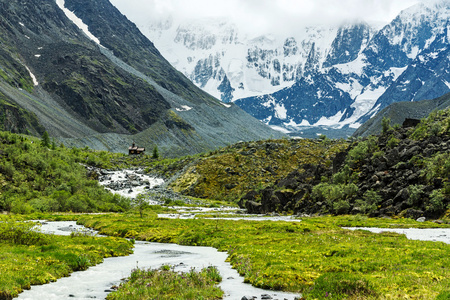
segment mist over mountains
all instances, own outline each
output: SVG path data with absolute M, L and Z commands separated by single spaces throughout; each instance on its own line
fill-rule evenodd
M 449 63 L 448 48 L 449 44 L 448 21 L 450 14 L 450 2 L 446 0 L 422 2 L 404 10 L 390 22 L 381 26 L 362 22 L 353 22 L 341 25 L 318 25 L 296 28 L 295 33 L 289 36 L 276 35 L 268 33 L 255 38 L 246 34 L 245 30 L 226 20 L 210 19 L 191 20 L 178 23 L 176 19 L 167 19 L 163 22 L 145 22 L 137 25 L 157 46 L 163 55 L 180 71 L 199 87 L 225 102 L 233 102 L 258 119 L 275 128 L 285 131 L 296 132 L 312 126 L 316 128 L 323 127 L 352 131 L 389 104 L 400 101 L 415 101 L 440 97 L 450 90 L 448 69 Z

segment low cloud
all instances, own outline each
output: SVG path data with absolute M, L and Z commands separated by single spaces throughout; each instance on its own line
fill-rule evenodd
M 343 0 L 339 1 L 327 0 L 230 0 L 224 1 L 208 0 L 112 0 L 110 1 L 133 21 L 140 23 L 164 21 L 170 17 L 176 20 L 192 20 L 206 18 L 227 18 L 249 33 L 262 33 L 282 31 L 288 32 L 307 25 L 330 25 L 357 20 L 362 20 L 370 22 L 387 23 L 393 19 L 401 10 L 410 7 L 421 0 Z

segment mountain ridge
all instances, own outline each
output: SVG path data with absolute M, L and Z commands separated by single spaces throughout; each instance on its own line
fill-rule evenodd
M 138 27 L 157 44 L 161 51 L 174 65 L 197 85 L 225 102 L 234 102 L 246 111 L 267 124 L 294 133 L 300 131 L 303 126 L 328 126 L 334 129 L 354 130 L 376 113 L 394 101 L 402 101 L 431 99 L 441 96 L 450 90 L 448 75 L 442 71 L 450 64 L 444 53 L 439 57 L 434 57 L 439 39 L 446 36 L 450 11 L 448 0 L 439 0 L 416 5 L 404 10 L 390 22 L 379 28 L 363 22 L 347 24 L 334 27 L 311 27 L 299 28 L 297 36 L 285 36 L 268 34 L 251 39 L 229 22 L 219 21 L 215 27 L 208 23 L 201 28 L 202 21 L 179 23 L 173 19 L 161 25 L 138 23 Z M 444 82 L 438 83 L 438 79 L 428 78 L 420 93 L 414 85 L 396 93 L 392 91 L 402 78 L 421 69 L 431 72 L 435 71 L 432 64 L 424 65 L 427 60 L 440 64 L 438 76 L 444 78 Z M 316 106 L 327 107 L 317 114 Z M 448 48 L 448 39 L 442 45 Z M 417 61 L 421 56 L 425 57 L 423 61 Z
M 23 133 L 42 134 L 45 129 L 56 139 L 71 146 L 87 146 L 97 149 L 124 152 L 133 141 L 148 148 L 158 146 L 162 154 L 170 156 L 192 154 L 216 148 L 236 141 L 254 139 L 281 135 L 245 113 L 234 104 L 225 105 L 191 84 L 182 74 L 172 68 L 150 41 L 107 0 L 85 3 L 73 0 L 62 1 L 40 0 L 32 3 L 22 0 L 7 1 L 1 0 L 1 15 L 0 24 L 4 29 L 0 37 L 3 42 L 0 59 L 0 90 L 5 96 L 5 100 L 36 117 L 21 129 Z M 38 119 L 40 126 L 32 126 Z

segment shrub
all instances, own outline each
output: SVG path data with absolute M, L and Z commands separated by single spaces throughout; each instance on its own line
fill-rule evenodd
M 75 271 L 83 271 L 88 269 L 92 264 L 90 259 L 88 255 L 84 254 L 82 254 L 78 256 L 76 255 L 71 255 L 71 258 L 68 263 L 71 268 Z
M 361 212 L 364 214 L 369 214 L 377 210 L 377 206 L 382 200 L 382 198 L 376 191 L 372 190 L 368 190 L 364 193 L 363 198 L 363 200 L 359 199 L 355 201 L 355 205 L 360 208 Z
M 390 118 L 383 117 L 381 124 L 382 126 L 382 133 L 384 134 L 391 130 L 392 129 L 390 124 L 391 122 Z
M 352 167 L 359 162 L 363 160 L 367 157 L 369 153 L 371 153 L 375 152 L 379 150 L 379 148 L 377 144 L 377 138 L 374 136 L 372 136 L 367 139 L 363 141 L 361 141 L 354 147 L 348 152 L 347 158 L 346 160 L 348 164 L 349 162 L 351 167 Z
M 435 178 L 450 178 L 450 153 L 439 153 L 435 155 L 430 159 L 425 162 L 425 166 L 422 172 L 426 177 L 430 181 Z
M 341 171 L 333 175 L 333 183 L 338 184 L 346 184 L 351 178 L 351 171 L 348 165 L 346 164 L 342 169 Z
M 222 279 L 218 271 L 215 267 L 209 267 L 197 272 L 193 268 L 189 272 L 181 273 L 174 271 L 172 267 L 165 265 L 159 269 L 151 270 L 134 269 L 126 282 L 120 285 L 118 290 L 108 295 L 106 299 L 130 299 L 130 297 L 136 299 L 222 299 L 223 292 L 216 286 Z
M 44 197 L 41 197 L 30 200 L 29 203 L 34 210 L 40 212 L 56 212 L 60 211 L 60 206 L 57 200 L 53 198 Z
M 372 157 L 372 159 L 380 158 L 384 156 L 385 153 L 382 151 L 375 151 L 377 152 L 373 152 Z
M 338 184 L 343 184 L 347 183 L 347 182 L 349 178 L 348 176 L 345 172 L 341 171 L 333 175 L 333 183 Z
M 358 188 L 355 184 L 337 184 L 321 183 L 315 186 L 314 186 L 311 194 L 312 198 L 318 201 L 326 201 L 327 205 L 336 212 L 339 210 L 341 212 L 338 214 L 347 213 L 350 206 L 347 200 L 351 198 L 357 194 Z
M 12 180 L 16 171 L 15 167 L 14 166 L 11 162 L 7 161 L 6 162 L 0 165 L 0 172 L 6 176 L 8 178 Z
M 14 201 L 11 205 L 11 212 L 15 214 L 29 214 L 33 212 L 34 210 L 34 208 L 28 203 L 22 200 L 17 200 L 19 201 Z
M 8 242 L 16 244 L 27 245 L 43 245 L 48 244 L 51 239 L 51 236 L 39 232 L 34 229 L 36 224 L 32 222 L 0 222 L 0 239 L 4 242 Z
M 431 135 L 435 135 L 436 136 L 440 134 L 442 128 L 441 127 L 438 123 L 434 123 L 431 127 L 430 129 L 430 133 Z
M 86 212 L 88 211 L 88 207 L 87 200 L 85 195 L 76 194 L 67 199 L 66 205 L 66 210 L 74 212 Z
M 350 208 L 350 205 L 348 201 L 346 200 L 342 200 L 338 201 L 333 204 L 333 208 L 336 214 L 340 215 L 343 214 L 347 214 Z
M 445 196 L 442 189 L 438 189 L 440 190 L 435 190 L 431 193 L 429 201 L 427 206 L 426 207 L 426 211 L 430 214 L 435 215 L 439 215 L 445 212 L 445 206 L 444 204 Z
M 356 184 L 352 183 L 351 184 L 343 185 L 344 193 L 346 198 L 348 199 L 354 197 L 358 191 L 359 190 Z
M 393 136 L 392 135 L 387 143 L 387 147 L 393 149 L 391 148 L 395 148 L 399 143 L 401 141 Z
M 412 185 L 408 186 L 409 197 L 407 203 L 409 205 L 413 206 L 419 204 L 419 199 L 420 201 L 423 192 L 424 186 L 422 185 Z

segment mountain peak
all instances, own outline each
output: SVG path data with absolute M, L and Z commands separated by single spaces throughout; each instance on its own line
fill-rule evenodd
M 159 150 L 166 156 L 186 155 L 216 148 L 237 141 L 281 136 L 234 105 L 224 105 L 194 85 L 164 59 L 148 38 L 107 0 L 86 1 L 82 0 L 33 1 L 0 1 L 0 40 L 0 106 L 7 114 L 5 128 L 21 133 L 41 134 L 45 131 L 68 146 L 87 146 L 96 149 L 124 152 L 132 141 L 149 148 L 158 145 Z
M 160 50 L 174 66 L 204 90 L 218 98 L 234 101 L 249 113 L 270 125 L 283 126 L 295 131 L 293 124 L 309 124 L 321 127 L 324 123 L 338 128 L 347 127 L 356 128 L 366 119 L 389 103 L 381 96 L 390 94 L 389 88 L 397 82 L 401 76 L 447 27 L 450 11 L 449 0 L 434 0 L 418 4 L 404 10 L 390 23 L 376 26 L 364 21 L 354 21 L 333 25 L 310 26 L 297 27 L 294 34 L 290 31 L 281 32 L 276 28 L 269 28 L 265 33 L 252 38 L 241 28 L 233 27 L 234 43 L 221 43 L 223 36 L 230 36 L 226 30 L 203 20 L 196 21 L 195 26 L 181 26 L 184 36 L 193 38 L 179 39 L 174 45 L 174 31 L 147 32 Z M 283 107 L 283 118 L 279 118 L 279 107 Z M 318 122 L 323 116 L 328 121 Z M 204 31 L 214 26 L 214 30 Z M 438 94 L 446 90 L 440 88 Z M 433 58 L 429 53 L 427 59 Z

